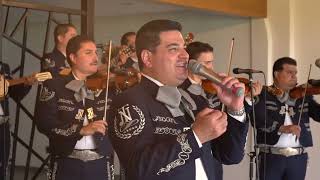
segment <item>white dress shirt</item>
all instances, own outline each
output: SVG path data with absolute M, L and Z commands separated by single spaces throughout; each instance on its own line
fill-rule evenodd
M 298 138 L 296 142 L 296 135 L 289 133 L 281 133 L 280 137 L 278 141 L 274 146 L 275 147 L 301 147 L 301 145 Z M 289 125 L 293 125 L 292 120 L 288 112 L 288 106 L 289 105 L 285 104 L 286 113 L 285 114 L 285 120 L 283 125 L 285 126 Z
M 84 136 L 79 140 L 77 142 L 74 148 L 75 149 L 81 150 L 90 149 L 96 149 L 96 145 L 94 139 L 95 138 L 91 135 L 87 135 L 89 136 Z M 85 126 L 89 124 L 89 122 L 87 118 L 87 116 L 85 116 L 83 124 L 83 126 Z M 79 79 L 73 74 L 76 80 L 80 80 Z M 83 101 L 83 104 L 85 104 L 85 98 Z

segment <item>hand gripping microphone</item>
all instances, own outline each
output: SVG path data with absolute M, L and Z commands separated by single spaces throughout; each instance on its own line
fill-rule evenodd
M 193 59 L 190 59 L 188 64 L 188 68 L 192 73 L 205 77 L 209 80 L 218 85 L 224 89 L 225 89 L 231 93 L 235 94 L 237 96 L 243 96 L 244 92 L 244 89 L 239 87 L 234 87 L 228 88 L 221 84 L 222 80 L 222 79 L 218 74 L 207 68 Z

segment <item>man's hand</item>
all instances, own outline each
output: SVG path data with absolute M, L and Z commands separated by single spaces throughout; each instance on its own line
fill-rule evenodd
M 25 84 L 30 86 L 38 82 L 37 77 L 36 79 L 36 74 L 38 73 L 34 73 L 31 75 L 26 77 L 26 79 Z
M 107 126 L 108 126 L 106 121 L 102 120 L 100 120 L 92 122 L 85 126 L 81 128 L 80 133 L 82 136 L 86 136 L 95 134 L 96 133 L 100 133 L 104 135 L 105 135 Z
M 125 64 L 127 60 L 130 56 L 129 52 L 127 52 L 128 46 L 124 45 L 122 45 L 119 52 L 119 65 L 121 65 Z
M 297 136 L 298 138 L 300 137 L 301 127 L 298 125 L 288 125 L 286 126 L 282 125 L 281 127 L 280 125 L 279 132 L 281 133 L 285 133 L 290 134 L 290 133 Z
M 243 83 L 239 82 L 239 80 L 230 76 L 225 76 L 225 74 L 220 73 L 219 75 L 222 79 L 222 80 L 221 84 L 226 88 L 222 88 L 221 86 L 213 84 L 217 92 L 217 94 L 221 102 L 227 106 L 227 108 L 231 110 L 232 111 L 240 111 L 244 106 L 244 95 L 238 96 L 228 91 L 227 88 L 232 89 L 233 88 L 242 88 L 244 92 L 245 88 L 245 86 Z
M 192 127 L 193 130 L 196 135 L 199 139 L 201 143 L 204 143 L 211 140 L 216 138 L 223 134 L 226 131 L 227 127 L 227 117 L 226 113 L 217 110 L 206 108 L 205 109 L 198 113 L 196 117 L 196 119 Z
M 69 75 L 71 72 L 71 68 L 66 68 L 64 67 L 60 69 L 59 74 L 65 76 Z
M 258 81 L 256 82 L 254 82 L 252 83 L 253 97 L 256 96 L 260 95 L 260 94 L 262 90 L 262 84 Z M 245 95 L 247 96 L 246 97 L 250 98 L 251 94 L 249 93 Z

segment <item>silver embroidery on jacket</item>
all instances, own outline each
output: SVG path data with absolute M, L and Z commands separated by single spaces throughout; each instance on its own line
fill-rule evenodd
M 55 128 L 51 131 L 54 131 L 56 134 L 64 136 L 69 136 L 73 134 L 75 131 L 76 133 L 76 130 L 78 126 L 79 125 L 72 125 L 70 128 L 66 129 Z
M 74 111 L 75 108 L 74 107 L 64 106 L 58 106 L 58 110 L 61 111 Z
M 157 173 L 157 175 L 159 175 L 165 172 L 168 172 L 173 169 L 179 166 L 180 166 L 184 165 L 189 158 L 189 156 L 192 151 L 192 149 L 189 144 L 187 139 L 186 138 L 187 134 L 180 134 L 177 136 L 177 140 L 181 146 L 181 150 L 182 150 L 178 155 L 178 159 L 170 163 L 165 167 L 160 169 Z
M 169 117 L 156 116 L 156 118 L 151 119 L 155 122 L 166 122 L 170 123 L 177 124 L 177 123 L 173 118 Z
M 269 133 L 274 131 L 279 123 L 280 122 L 274 121 L 272 125 L 269 127 L 265 128 L 261 128 L 260 127 L 261 131 L 268 132 Z
M 276 106 L 278 105 L 273 101 L 266 101 L 266 104 L 268 104 Z
M 74 103 L 70 100 L 62 98 L 59 98 L 58 101 L 58 103 L 66 103 L 67 104 L 74 105 Z
M 165 134 L 169 135 L 167 134 L 173 135 L 177 135 L 181 133 L 181 130 L 167 127 L 160 128 L 162 127 L 156 127 L 155 132 L 153 133 L 158 134 Z
M 267 110 L 276 111 L 278 110 L 278 108 L 273 106 L 266 106 L 266 108 Z M 281 111 L 281 110 L 280 109 L 280 111 Z

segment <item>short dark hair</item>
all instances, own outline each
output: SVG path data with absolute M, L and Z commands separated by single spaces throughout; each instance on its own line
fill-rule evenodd
M 58 42 L 58 36 L 61 35 L 65 35 L 69 30 L 69 28 L 73 28 L 76 29 L 76 27 L 72 24 L 59 24 L 55 27 L 54 32 L 54 40 L 56 45 Z
M 128 41 L 129 43 L 128 38 L 129 37 L 137 34 L 135 33 L 137 32 L 126 32 L 126 33 L 122 35 L 121 39 L 121 43 L 120 41 L 121 45 L 128 45 Z
M 143 68 L 143 62 L 141 56 L 142 51 L 144 50 L 148 50 L 152 52 L 154 52 L 156 48 L 160 43 L 160 33 L 163 32 L 174 30 L 180 31 L 181 33 L 182 28 L 181 24 L 178 22 L 170 20 L 164 20 L 160 19 L 162 20 L 153 20 L 145 24 L 138 30 L 136 38 L 136 50 L 138 58 L 139 66 L 140 70 L 144 69 Z
M 275 74 L 276 70 L 277 72 L 283 70 L 283 65 L 286 64 L 292 65 L 296 66 L 297 64 L 295 59 L 288 57 L 283 57 L 278 59 L 277 59 L 274 64 L 273 67 L 273 78 L 275 78 Z
M 93 42 L 94 44 L 94 41 L 90 38 L 86 36 L 80 35 L 78 35 L 70 39 L 67 45 L 66 50 L 67 62 L 68 62 L 70 66 L 72 66 L 72 62 L 70 58 L 71 53 L 72 54 L 76 54 L 79 50 L 81 48 L 81 44 L 84 43 L 89 42 Z
M 199 42 L 200 41 L 197 41 L 193 42 L 187 45 L 186 50 L 189 55 L 189 59 L 193 59 L 197 60 L 199 57 L 201 53 L 206 52 L 213 52 L 213 47 L 207 43 Z

